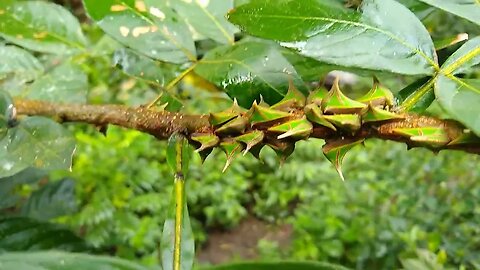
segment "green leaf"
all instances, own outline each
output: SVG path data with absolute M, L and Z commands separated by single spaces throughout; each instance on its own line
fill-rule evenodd
M 195 251 L 194 238 L 190 220 L 188 210 L 186 203 L 183 206 L 183 216 L 181 226 L 181 246 L 180 248 L 181 270 L 188 270 L 192 269 L 193 262 L 195 257 Z M 175 224 L 175 220 L 174 215 L 170 215 L 165 221 L 162 234 L 161 248 L 162 252 L 162 262 L 163 270 L 173 270 L 174 250 Z M 172 205 L 171 209 L 175 205 Z
M 0 36 L 10 42 L 34 51 L 58 54 L 62 54 L 72 49 L 84 49 L 87 43 L 87 41 L 82 32 L 79 22 L 71 13 L 61 6 L 51 3 L 43 1 L 22 1 L 2 0 L 0 3 Z
M 476 106 L 480 103 L 480 79 L 465 79 L 457 77 L 456 75 L 463 73 L 472 67 L 480 63 L 480 36 L 467 42 L 445 61 L 435 84 L 435 94 L 440 104 L 451 117 L 461 122 L 467 127 L 471 129 L 475 134 L 480 135 L 480 107 Z
M 113 64 L 117 66 L 128 75 L 153 83 L 159 86 L 164 86 L 174 79 L 181 70 L 179 66 L 177 65 L 167 63 L 153 60 L 149 58 L 136 53 L 129 49 L 121 48 L 123 49 L 116 50 L 113 57 Z
M 92 19 L 109 35 L 121 43 L 147 56 L 158 60 L 175 63 L 182 63 L 196 60 L 196 55 L 193 40 L 187 26 L 170 7 L 166 6 L 166 2 L 159 0 L 138 1 L 132 0 L 106 0 L 102 1 L 92 0 L 84 0 L 84 5 L 87 12 Z
M 459 121 L 472 130 L 478 136 L 480 136 L 480 108 L 476 105 L 480 104 L 480 79 L 462 79 L 455 77 L 448 77 L 440 75 L 435 84 L 435 93 L 440 104 L 451 117 Z
M 80 254 L 52 251 L 45 252 L 5 253 L 0 255 L 0 262 L 2 265 L 2 270 L 55 270 L 74 270 L 97 269 L 120 270 L 152 270 L 152 269 L 129 261 L 117 258 L 102 256 L 98 256 L 86 254 Z M 158 270 L 158 268 L 152 268 Z
M 421 1 L 459 16 L 471 21 L 472 22 L 480 25 L 480 2 L 477 0 L 419 0 Z
M 24 119 L 15 127 L 8 130 L 7 137 L 0 141 L 0 160 L 3 160 L 0 164 L 0 177 L 5 177 L 10 176 L 30 166 L 51 170 L 56 169 L 69 169 L 71 165 L 72 157 L 75 147 L 75 140 L 71 133 L 61 125 L 47 118 L 39 117 L 29 117 Z
M 46 221 L 50 219 L 74 213 L 77 208 L 75 193 L 75 181 L 71 179 L 62 179 L 62 180 L 46 184 L 36 191 L 32 193 L 21 209 L 21 215 L 39 220 Z
M 88 83 L 88 78 L 84 71 L 78 66 L 72 63 L 66 63 L 54 68 L 43 76 L 36 80 L 24 90 L 22 92 L 20 96 L 32 99 L 66 103 L 86 103 L 87 99 Z
M 2 198 L 0 201 L 0 210 L 6 208 L 15 207 L 23 198 L 15 191 L 18 190 L 19 186 L 25 184 L 32 184 L 49 175 L 46 171 L 33 168 L 28 168 L 14 175 L 0 179 L 0 197 Z
M 474 66 L 480 64 L 480 36 L 470 40 L 463 45 L 444 62 L 441 69 L 441 73 L 447 75 L 451 74 L 455 75 L 459 74 L 464 73 L 469 69 Z
M 6 135 L 9 128 L 14 125 L 16 114 L 16 110 L 13 103 L 13 99 L 11 97 L 7 92 L 3 91 L 0 90 L 0 140 L 4 138 Z
M 304 81 L 308 82 L 310 81 L 314 81 L 318 82 L 322 78 L 326 76 L 329 72 L 336 69 L 334 65 L 332 65 L 320 62 L 312 58 L 306 57 L 299 54 L 289 49 L 284 48 L 281 52 L 284 57 L 290 62 L 301 77 Z
M 0 219 L 0 251 L 17 251 L 36 250 L 59 249 L 69 251 L 83 251 L 87 250 L 87 245 L 82 239 L 69 230 L 59 225 L 38 221 L 34 219 L 23 217 L 4 217 Z M 1 254 L 0 256 L 0 263 L 2 266 L 2 270 L 6 269 Z M 26 268 L 17 268 L 21 270 Z
M 35 79 L 42 74 L 44 69 L 42 65 L 33 55 L 26 51 L 22 49 L 15 46 L 8 46 L 0 45 L 0 59 L 3 59 L 0 63 L 0 88 L 5 87 L 5 81 L 10 80 L 16 80 L 20 86 L 27 82 Z
M 183 18 L 192 26 L 195 31 L 204 36 L 212 39 L 220 43 L 227 44 L 234 44 L 234 33 L 238 31 L 236 27 L 231 24 L 226 20 L 225 15 L 229 10 L 233 8 L 233 0 L 214 0 L 210 1 L 200 0 L 167 0 L 170 4 L 180 15 Z
M 227 46 L 219 47 L 208 52 L 195 68 L 195 72 L 209 81 L 225 89 L 228 95 L 232 98 L 236 98 L 241 106 L 247 108 L 251 106 L 254 100 L 260 101 L 260 95 L 268 104 L 273 104 L 281 100 L 287 91 L 290 79 L 293 80 L 297 88 L 301 91 L 306 94 L 306 88 L 293 67 L 282 55 L 275 47 L 267 43 L 254 41 L 247 41 L 238 43 L 232 46 Z
M 347 270 L 349 269 L 342 266 L 319 262 L 293 262 L 285 261 L 283 262 L 251 262 L 230 264 L 218 266 L 201 268 L 203 270 L 266 270 L 273 270 L 271 269 L 280 270 L 295 270 L 299 269 L 304 270 Z
M 415 15 L 405 7 L 393 0 L 364 0 L 361 9 L 362 13 L 351 11 L 326 4 L 316 0 L 293 1 L 289 0 L 262 0 L 250 2 L 231 11 L 229 15 L 230 21 L 240 26 L 242 30 L 250 34 L 264 38 L 280 41 L 283 46 L 296 50 L 301 54 L 324 62 L 343 66 L 386 71 L 404 74 L 433 74 L 438 67 L 433 43 L 427 31 Z

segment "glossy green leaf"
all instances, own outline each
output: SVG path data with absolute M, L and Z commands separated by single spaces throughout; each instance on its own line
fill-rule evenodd
M 247 262 L 231 264 L 222 265 L 218 266 L 201 268 L 201 270 L 274 270 L 312 270 L 347 270 L 349 269 L 342 266 L 319 262 L 302 262 L 280 261 L 278 262 Z
M 406 112 L 408 111 L 412 112 L 421 113 L 425 111 L 432 103 L 435 99 L 435 95 L 433 89 L 434 85 L 433 84 L 434 82 L 432 78 L 428 77 L 424 77 L 410 84 L 398 92 L 396 96 L 397 100 L 401 110 Z
M 286 48 L 283 48 L 281 51 L 283 56 L 289 61 L 304 81 L 309 82 L 317 82 L 326 76 L 330 71 L 337 69 L 334 65 L 324 63 L 314 59 L 301 55 L 296 52 Z
M 208 52 L 195 68 L 195 72 L 206 79 L 225 89 L 229 96 L 238 100 L 238 102 L 242 107 L 249 108 L 252 104 L 254 100 L 260 101 L 260 94 L 268 104 L 273 104 L 281 100 L 287 91 L 289 80 L 293 80 L 297 88 L 301 91 L 305 93 L 306 89 L 293 67 L 282 55 L 275 47 L 267 43 L 254 41 L 247 41 L 238 43 L 232 46 L 227 46 L 219 47 Z
M 469 41 L 462 46 L 451 56 L 445 62 L 442 67 L 441 72 L 436 81 L 435 86 L 435 94 L 440 104 L 451 117 L 461 122 L 467 127 L 471 129 L 475 134 L 480 135 L 480 107 L 478 105 L 480 101 L 480 80 L 476 79 L 465 79 L 457 77 L 456 75 L 463 73 L 472 67 L 480 63 L 480 36 Z
M 20 96 L 32 99 L 66 103 L 86 103 L 87 99 L 88 83 L 87 74 L 77 65 L 70 63 L 66 63 L 54 68 L 43 76 L 36 80 L 24 90 L 21 92 Z
M 480 2 L 477 0 L 419 0 L 421 1 L 459 16 L 469 20 L 474 23 L 480 25 Z
M 167 63 L 153 60 L 134 52 L 133 50 L 122 48 L 114 52 L 113 59 L 113 64 L 118 67 L 124 72 L 129 75 L 152 83 L 159 86 L 165 86 L 177 76 L 177 73 L 181 72 L 180 67 L 177 65 Z
M 0 45 L 0 59 L 2 59 L 0 62 L 0 89 L 2 88 L 5 90 L 11 90 L 13 89 L 5 89 L 10 87 L 7 86 L 8 80 L 16 80 L 18 86 L 20 86 L 27 82 L 35 79 L 42 74 L 44 69 L 41 63 L 31 54 L 25 50 L 15 46 L 8 46 Z
M 183 216 L 181 226 L 182 229 L 181 232 L 180 262 L 181 266 L 180 270 L 191 270 L 195 256 L 195 251 L 194 238 L 189 215 L 188 210 L 186 203 L 183 206 Z M 162 252 L 162 262 L 163 270 L 175 270 L 173 266 L 174 254 L 175 230 L 175 216 L 171 213 L 165 221 L 162 234 L 162 238 L 160 247 Z M 174 203 L 170 206 L 170 210 L 174 207 Z
M 212 0 L 208 1 L 202 0 L 167 0 L 170 4 L 188 23 L 195 31 L 204 36 L 212 39 L 220 43 L 227 44 L 234 44 L 234 33 L 238 31 L 236 27 L 231 24 L 226 20 L 225 15 L 229 10 L 233 8 L 233 0 Z
M 34 168 L 28 168 L 14 175 L 8 177 L 0 178 L 0 195 L 2 199 L 0 202 L 0 212 L 8 211 L 9 207 L 11 209 L 18 208 L 25 200 L 24 195 L 18 192 L 21 188 L 27 185 L 32 185 L 49 176 L 47 171 Z
M 480 37 L 477 37 L 470 40 L 463 45 L 444 62 L 441 68 L 441 74 L 448 75 L 452 74 L 455 75 L 459 74 L 464 73 L 469 69 L 474 66 L 480 64 Z
M 68 270 L 102 269 L 115 270 L 161 270 L 158 268 L 148 268 L 142 265 L 118 258 L 85 254 L 60 252 L 58 251 L 50 251 L 46 252 L 27 252 L 5 253 L 0 255 L 0 262 L 2 265 L 2 270 Z
M 229 19 L 247 33 L 264 38 L 280 41 L 283 46 L 296 50 L 301 54 L 328 63 L 344 66 L 376 70 L 382 70 L 404 74 L 433 74 L 437 66 L 436 58 L 433 43 L 427 31 L 415 15 L 405 7 L 393 0 L 364 0 L 361 9 L 362 13 L 339 8 L 314 0 L 293 1 L 289 0 L 263 0 L 251 2 L 235 9 L 229 13 Z
M 12 127 L 15 121 L 16 114 L 16 110 L 13 103 L 13 99 L 11 97 L 7 92 L 3 91 L 0 90 L 0 140 L 4 138 L 6 135 L 9 128 Z
M 83 239 L 82 239 L 69 230 L 59 225 L 38 221 L 34 219 L 25 217 L 0 217 L 0 251 L 15 251 L 38 250 L 56 249 L 70 251 L 85 251 L 87 246 Z M 1 270 L 5 269 L 1 255 L 0 260 Z
M 16 174 L 9 177 L 0 178 L 0 198 L 2 198 L 0 201 L 0 210 L 8 208 L 15 207 L 24 200 L 21 195 L 16 192 L 21 185 L 28 184 L 33 184 L 44 178 L 49 175 L 47 171 L 41 170 L 33 168 L 28 168 Z
M 59 181 L 49 183 L 41 187 L 40 189 L 33 192 L 25 203 L 21 206 L 21 214 L 37 220 L 42 220 L 46 221 L 53 218 L 75 213 L 77 209 L 77 206 L 75 194 L 75 181 L 71 179 L 63 179 Z
M 0 164 L 0 177 L 6 177 L 14 174 L 30 166 L 51 170 L 56 169 L 69 169 L 72 161 L 72 157 L 75 147 L 75 140 L 72 134 L 61 125 L 47 118 L 39 117 L 29 117 L 23 120 L 16 126 L 8 130 L 7 137 L 0 141 L 0 160 L 3 160 Z
M 161 0 L 146 0 L 145 2 L 132 0 L 105 0 L 101 1 L 93 0 L 84 0 L 84 5 L 90 17 L 109 35 L 121 43 L 145 55 L 158 60 L 175 63 L 182 63 L 196 60 L 196 55 L 193 40 L 187 26 L 171 8 L 167 6 L 165 2 Z
M 475 133 L 480 136 L 480 110 L 477 104 L 480 104 L 480 79 L 462 79 L 454 77 L 448 77 L 440 75 L 435 84 L 435 93 L 440 104 L 451 117 L 461 122 Z
M 59 54 L 64 53 L 69 50 L 76 49 L 84 49 L 87 43 L 86 39 L 83 34 L 78 20 L 68 11 L 64 7 L 51 3 L 43 1 L 24 1 L 2 0 L 0 3 L 0 36 L 4 38 L 10 42 L 34 51 Z

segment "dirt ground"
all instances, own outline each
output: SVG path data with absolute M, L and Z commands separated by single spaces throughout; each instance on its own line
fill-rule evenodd
M 213 231 L 209 232 L 208 240 L 206 244 L 202 247 L 197 256 L 200 263 L 213 264 L 218 264 L 227 262 L 233 259 L 255 260 L 258 256 L 257 244 L 259 240 L 264 239 L 270 241 L 276 242 L 281 249 L 287 248 L 290 244 L 292 232 L 291 225 L 273 225 L 251 216 L 242 221 L 238 226 L 228 231 Z

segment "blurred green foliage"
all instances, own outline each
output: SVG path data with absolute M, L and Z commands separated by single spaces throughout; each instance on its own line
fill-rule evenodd
M 334 262 L 359 269 L 392 269 L 400 265 L 400 259 L 415 256 L 417 249 L 425 249 L 436 254 L 443 254 L 445 265 L 465 265 L 472 267 L 480 262 L 476 249 L 480 242 L 478 235 L 478 214 L 480 209 L 476 204 L 480 189 L 475 183 L 480 176 L 477 166 L 479 157 L 455 152 L 443 152 L 436 155 L 426 150 L 415 149 L 407 152 L 404 145 L 378 141 L 368 142 L 365 147 L 358 147 L 346 158 L 344 171 L 347 181 L 342 182 L 332 167 L 324 158 L 320 150 L 322 143 L 319 139 L 298 143 L 295 153 L 280 169 L 274 153 L 267 150 L 262 152 L 263 163 L 248 157 L 238 158 L 225 174 L 220 173 L 225 157 L 216 152 L 201 165 L 199 157 L 195 155 L 187 181 L 188 202 L 193 221 L 195 235 L 200 245 L 207 239 L 209 229 L 234 227 L 241 219 L 250 214 L 270 222 L 287 223 L 293 225 L 292 247 L 280 250 L 275 243 L 263 242 L 259 244 L 262 257 L 277 257 L 297 259 L 310 259 Z M 157 251 L 161 229 L 170 195 L 172 178 L 165 160 L 165 144 L 139 132 L 110 127 L 106 137 L 97 133 L 77 132 L 78 152 L 71 177 L 76 179 L 80 211 L 62 220 L 78 231 L 94 246 L 119 256 L 132 259 L 137 258 L 148 264 L 158 263 Z

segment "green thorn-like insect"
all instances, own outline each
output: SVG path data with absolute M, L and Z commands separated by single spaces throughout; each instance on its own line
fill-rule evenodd
M 478 143 L 480 142 L 480 138 L 478 137 L 469 130 L 466 131 L 468 132 L 464 132 L 459 136 L 447 144 L 449 145 L 453 145 L 470 144 Z
M 237 117 L 225 123 L 215 130 L 216 134 L 234 134 L 243 133 L 248 124 L 248 120 L 246 117 L 242 116 L 237 116 Z
M 324 154 L 329 161 L 334 165 L 336 170 L 343 181 L 345 181 L 342 170 L 341 166 L 344 158 L 350 149 L 359 144 L 363 143 L 364 139 L 335 139 L 337 140 L 327 141 L 326 142 L 322 149 Z
M 360 115 L 356 114 L 339 114 L 335 115 L 324 115 L 323 117 L 337 127 L 345 131 L 352 133 L 352 134 L 359 130 L 361 126 L 361 119 Z
M 232 139 L 233 140 L 222 141 L 220 144 L 220 148 L 225 152 L 227 159 L 226 163 L 222 171 L 223 172 L 225 172 L 237 154 L 239 154 L 243 149 L 243 145 L 240 143 Z
M 401 119 L 406 118 L 400 114 L 396 114 L 389 111 L 384 110 L 374 106 L 370 103 L 368 106 L 368 110 L 362 115 L 362 122 L 364 123 L 373 122 L 377 122 L 395 119 Z
M 294 119 L 278 125 L 269 128 L 268 131 L 278 133 L 282 133 L 276 139 L 283 139 L 289 137 L 296 139 L 304 139 L 308 138 L 311 133 L 312 133 L 313 127 L 310 121 L 309 122 L 305 117 L 298 119 Z
M 245 110 L 240 107 L 237 102 L 235 98 L 234 101 L 233 105 L 229 108 L 221 112 L 213 113 L 211 113 L 209 117 L 209 121 L 212 126 L 217 126 L 223 124 L 239 115 L 241 113 L 245 111 Z
M 191 135 L 191 139 L 201 144 L 201 145 L 197 150 L 196 148 L 196 152 L 200 152 L 204 150 L 209 148 L 213 148 L 215 146 L 219 143 L 219 136 L 218 138 L 215 134 L 209 133 L 195 133 Z
M 392 107 L 395 103 L 393 93 L 387 88 L 381 85 L 375 77 L 372 89 L 363 96 L 357 100 L 365 104 L 371 104 L 375 107 L 380 106 L 382 107 L 387 106 Z
M 328 92 L 325 88 L 321 87 L 313 91 L 308 95 L 307 100 L 307 104 L 316 104 L 317 106 L 321 106 L 322 101 L 328 94 Z
M 423 127 L 421 128 L 399 128 L 393 129 L 393 132 L 398 135 L 408 137 L 412 141 L 426 145 L 432 147 L 440 147 L 448 144 L 451 140 L 448 135 L 447 131 L 441 127 Z
M 4 138 L 7 133 L 8 128 L 9 128 L 15 125 L 16 119 L 16 108 L 14 107 L 13 100 L 7 92 L 1 91 L 0 92 L 0 139 Z
M 257 105 L 255 101 L 254 103 L 250 112 L 249 111 L 250 119 L 250 123 L 253 125 L 259 123 L 263 123 L 288 117 L 291 115 L 287 112 L 281 111 L 265 107 Z
M 271 106 L 272 109 L 274 109 L 286 111 L 297 108 L 301 108 L 305 106 L 306 97 L 295 87 L 292 80 L 289 80 L 289 87 L 287 92 L 283 99 L 277 103 Z
M 210 154 L 212 153 L 213 149 L 214 148 L 208 148 L 206 149 L 198 152 L 198 153 L 201 159 L 201 163 L 203 164 Z
M 274 142 L 269 142 L 268 145 L 269 146 L 275 151 L 280 160 L 280 165 L 284 165 L 283 164 L 289 156 L 293 153 L 295 148 L 295 144 L 290 142 L 280 141 L 276 141 Z
M 324 116 L 321 111 L 317 104 L 309 104 L 304 107 L 305 116 L 306 114 L 308 120 L 317 124 L 324 126 L 333 130 L 336 131 L 336 129 L 334 125 L 330 122 L 324 118 Z
M 258 130 L 254 130 L 252 131 L 247 133 L 236 137 L 235 138 L 236 141 L 244 143 L 246 147 L 243 154 L 244 155 L 250 151 L 250 149 L 256 145 L 257 145 L 263 141 L 264 137 L 265 137 L 263 132 Z
M 322 101 L 321 107 L 324 113 L 329 114 L 353 114 L 360 113 L 367 105 L 349 98 L 341 92 L 339 85 L 339 81 L 338 76 L 335 80 L 331 90 L 330 90 L 328 94 Z

